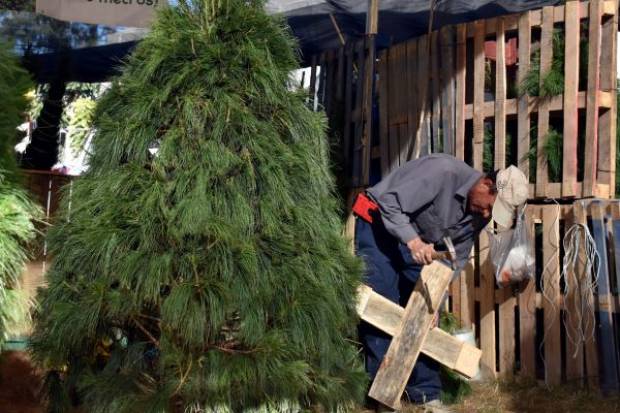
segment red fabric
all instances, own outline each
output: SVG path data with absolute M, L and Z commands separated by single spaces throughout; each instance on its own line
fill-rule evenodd
M 378 205 L 367 197 L 364 193 L 360 193 L 357 197 L 352 210 L 356 215 L 368 222 L 372 224 L 373 220 L 371 213 L 378 210 Z
M 511 38 L 506 41 L 505 50 L 505 54 L 506 66 L 510 66 L 516 64 L 518 59 L 518 55 L 517 38 Z M 485 56 L 491 60 L 496 60 L 496 42 L 494 39 L 489 41 L 485 41 L 484 47 L 485 51 Z

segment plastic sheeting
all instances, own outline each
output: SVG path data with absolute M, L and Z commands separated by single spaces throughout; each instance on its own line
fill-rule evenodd
M 365 31 L 367 1 L 351 0 L 269 0 L 266 6 L 270 13 L 284 15 L 299 43 L 303 60 L 321 51 L 337 48 L 341 44 L 338 31 L 349 41 L 361 38 Z M 82 81 L 89 82 L 102 81 L 115 74 L 118 66 L 126 54 L 131 51 L 136 42 L 126 42 L 93 47 L 56 51 L 33 55 L 28 58 L 27 65 L 38 82 L 48 82 L 51 78 L 60 76 L 69 81 Z M 430 0 L 379 0 L 380 8 L 377 42 L 379 48 L 387 47 L 391 44 L 421 35 L 428 30 Z M 556 5 L 561 0 L 436 0 L 433 25 L 434 29 L 447 25 L 460 23 L 538 8 L 547 5 Z

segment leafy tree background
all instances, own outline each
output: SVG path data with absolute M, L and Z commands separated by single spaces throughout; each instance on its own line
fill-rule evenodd
M 27 244 L 37 235 L 32 221 L 41 215 L 39 209 L 32 203 L 20 187 L 15 164 L 13 147 L 16 142 L 17 134 L 16 128 L 21 122 L 27 106 L 26 94 L 31 85 L 28 75 L 19 65 L 17 58 L 11 54 L 9 45 L 0 43 L 0 348 L 15 329 L 22 327 L 28 318 L 28 298 L 17 288 L 19 279 L 28 256 Z

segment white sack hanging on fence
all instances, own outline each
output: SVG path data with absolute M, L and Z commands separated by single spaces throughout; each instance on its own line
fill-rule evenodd
M 514 229 L 510 229 L 496 234 L 489 231 L 490 245 L 490 255 L 495 271 L 496 282 L 499 287 L 503 287 L 533 278 L 535 263 L 532 248 L 531 238 L 525 222 L 525 207 L 518 213 Z

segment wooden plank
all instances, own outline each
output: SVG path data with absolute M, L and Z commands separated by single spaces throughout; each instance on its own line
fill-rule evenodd
M 484 115 L 483 111 L 484 99 L 485 69 L 484 40 L 484 31 L 485 24 L 483 20 L 479 20 L 475 22 L 474 53 L 474 81 L 473 116 L 473 167 L 478 170 L 482 170 L 483 162 L 484 134 Z
M 598 319 L 599 354 L 601 359 L 599 364 L 600 384 L 601 391 L 606 394 L 618 391 L 619 384 L 617 365 L 616 340 L 614 334 L 610 297 L 611 289 L 608 268 L 606 231 L 604 219 L 604 212 L 600 201 L 593 201 L 590 205 L 592 228 L 592 235 L 594 239 L 600 262 L 597 292 Z M 591 11 L 591 15 L 596 14 Z
M 612 190 L 611 196 L 613 196 L 615 189 L 615 176 L 616 164 L 615 160 L 616 148 L 617 109 L 616 105 L 617 99 L 611 99 L 610 110 L 602 112 L 599 119 L 599 137 L 597 171 L 597 182 L 608 184 Z M 603 22 L 601 39 L 600 88 L 604 91 L 611 91 L 615 92 L 617 80 L 617 51 L 618 5 L 616 0 L 609 0 L 604 3 L 607 16 Z M 614 11 L 610 15 L 609 11 Z
M 361 185 L 369 185 L 370 163 L 370 154 L 372 134 L 372 113 L 374 85 L 376 52 L 375 45 L 375 34 L 367 35 L 365 47 L 365 59 L 363 81 L 363 94 L 362 109 L 363 113 L 362 124 L 361 151 Z M 371 0 L 371 4 L 375 3 L 379 0 Z
M 496 21 L 497 26 L 496 33 L 496 63 L 495 106 L 495 140 L 494 169 L 503 169 L 506 165 L 506 110 L 505 106 L 506 92 L 505 25 L 504 17 L 498 17 Z M 499 306 L 499 372 L 502 377 L 509 378 L 513 375 L 515 359 L 515 350 L 514 309 L 517 301 L 508 287 L 502 290 L 503 296 Z
M 540 99 L 538 111 L 537 148 L 536 189 L 536 196 L 544 196 L 546 193 L 546 185 L 548 181 L 548 172 L 547 161 L 544 152 L 545 142 L 546 136 L 549 130 L 549 104 L 548 99 Z M 540 86 L 542 87 L 544 77 L 549 71 L 551 67 L 553 47 L 553 7 L 543 7 L 543 16 L 540 52 Z
M 518 160 L 518 168 L 529 178 L 530 173 L 529 162 L 530 140 L 530 120 L 529 101 L 528 96 L 524 94 L 518 98 L 517 121 L 517 126 L 518 140 L 517 144 Z M 517 80 L 519 85 L 521 85 L 530 69 L 531 41 L 531 35 L 530 12 L 526 12 L 521 14 L 519 18 L 518 46 L 518 67 Z
M 388 173 L 399 167 L 399 143 L 399 129 L 398 125 L 390 125 L 389 128 L 389 171 Z
M 407 161 L 406 157 L 407 153 L 406 151 L 407 145 L 409 141 L 408 126 L 406 123 L 401 123 L 398 128 L 399 149 L 398 154 L 399 152 L 399 164 L 402 165 Z
M 614 262 L 616 286 L 620 291 L 620 203 L 617 201 L 611 201 L 612 218 L 613 240 L 613 244 Z
M 418 122 L 418 129 L 419 138 L 417 142 L 414 142 L 415 147 L 413 153 L 414 158 L 418 155 L 424 155 L 430 153 L 429 149 L 429 124 L 427 115 L 429 112 L 429 100 L 427 91 L 428 89 L 429 76 L 428 71 L 429 69 L 427 51 L 427 41 L 428 35 L 418 37 L 418 73 L 417 82 L 420 102 L 418 108 L 419 121 Z
M 318 111 L 325 107 L 326 83 L 327 80 L 326 53 L 324 52 L 319 55 L 318 62 L 318 71 L 317 98 L 317 103 L 316 105 Z
M 577 332 L 581 330 L 581 317 L 583 316 L 582 303 L 580 291 L 580 284 L 576 277 L 583 273 L 579 271 L 573 271 L 573 266 L 568 266 L 566 269 L 565 279 L 567 291 L 563 301 L 565 313 L 564 322 L 566 329 L 566 378 L 568 382 L 575 383 L 584 384 L 585 373 L 583 368 L 584 364 L 583 342 Z M 566 232 L 576 223 L 574 213 L 563 214 Z M 584 241 L 582 238 L 580 242 L 582 246 Z
M 345 67 L 345 89 L 344 94 L 345 105 L 344 112 L 343 153 L 345 176 L 349 177 L 352 176 L 351 166 L 352 144 L 351 127 L 352 122 L 353 98 L 353 60 L 354 56 L 353 51 L 353 46 L 350 44 L 345 47 L 345 58 L 346 62 Z
M 563 94 L 547 98 L 527 97 L 528 106 L 530 113 L 537 112 L 542 101 L 547 101 L 549 111 L 560 111 L 564 109 Z M 603 91 L 599 91 L 599 108 L 610 108 L 612 104 L 613 93 Z M 518 99 L 506 99 L 505 105 L 506 107 L 506 114 L 510 116 L 518 114 Z M 483 117 L 494 117 L 495 106 L 493 101 L 484 102 L 483 109 Z M 586 108 L 586 91 L 579 91 L 577 98 L 577 105 L 580 110 Z M 473 119 L 472 104 L 465 104 L 465 119 Z
M 310 105 L 311 109 L 315 111 L 317 106 L 316 105 L 316 96 L 317 64 L 317 56 L 313 55 L 311 58 L 311 72 L 310 83 L 309 87 Z
M 520 375 L 532 379 L 536 379 L 536 368 L 535 359 L 537 350 L 535 337 L 536 331 L 536 305 L 535 301 L 536 291 L 536 283 L 532 280 L 518 297 L 520 338 Z M 531 236 L 534 237 L 535 231 L 535 221 L 541 219 L 541 214 L 540 207 L 535 205 L 528 205 L 526 211 L 526 225 L 528 226 Z M 536 249 L 541 247 L 535 244 Z
M 465 160 L 465 121 L 466 77 L 466 24 L 461 24 L 456 26 L 457 45 L 456 46 L 456 90 L 455 137 L 455 156 L 461 160 Z
M 370 389 L 369 396 L 387 406 L 396 409 L 400 408 L 400 399 L 418 356 L 429 331 L 442 297 L 445 293 L 454 272 L 448 267 L 438 262 L 423 267 L 420 278 L 406 306 L 399 334 L 395 335 L 377 373 L 374 381 Z M 433 311 L 427 304 L 427 300 L 432 303 Z
M 452 307 L 451 311 L 455 318 L 460 321 L 462 319 L 461 308 L 462 310 L 461 297 L 461 279 L 463 275 L 462 273 L 457 279 L 453 280 L 450 286 L 450 293 L 452 300 Z
M 452 26 L 445 26 L 440 30 L 441 72 L 442 78 L 441 87 L 442 125 L 443 147 L 443 152 L 454 155 L 456 154 L 454 146 L 455 98 L 454 60 L 453 56 L 455 44 L 453 38 L 454 34 Z
M 618 5 L 617 0 L 606 0 L 605 2 L 604 0 L 603 11 L 603 16 L 612 16 L 617 15 L 618 9 Z
M 505 106 L 506 94 L 506 70 L 505 47 L 505 39 L 504 20 L 502 16 L 496 19 L 497 24 L 496 51 L 496 67 L 495 100 L 495 128 L 494 132 L 495 138 L 495 142 L 494 167 L 496 170 L 505 168 L 506 149 L 506 110 Z
M 434 152 L 438 152 L 441 145 L 440 138 L 440 125 L 441 107 L 439 77 L 439 67 L 438 32 L 434 30 L 431 35 L 431 51 L 430 55 L 431 65 L 431 94 L 432 106 L 431 119 L 433 144 L 432 151 Z
M 399 145 L 398 149 L 399 163 L 401 166 L 407 161 L 408 135 L 408 109 L 407 105 L 408 95 L 408 80 L 409 76 L 407 72 L 407 53 L 406 42 L 393 47 L 396 57 L 394 62 L 395 68 L 394 78 L 390 80 L 397 83 L 395 88 L 397 105 L 395 109 L 398 113 L 399 125 Z
M 578 117 L 579 59 L 580 18 L 578 2 L 570 1 L 565 4 L 565 52 L 564 97 L 563 152 L 562 185 L 562 196 L 569 197 L 576 196 L 577 168 Z
M 543 286 L 546 298 L 543 302 L 544 320 L 545 381 L 547 385 L 554 386 L 560 384 L 561 378 L 561 357 L 560 322 L 560 277 L 559 254 L 559 223 L 558 208 L 554 205 L 543 206 L 542 216 L 543 230 Z
M 598 0 L 590 1 L 590 9 L 588 47 L 588 71 L 587 94 L 586 121 L 586 140 L 585 151 L 584 172 L 582 192 L 582 197 L 593 196 L 596 181 L 598 136 L 598 123 L 599 111 L 598 94 L 600 83 L 601 27 L 602 2 Z
M 494 378 L 496 375 L 496 359 L 495 332 L 495 279 L 493 267 L 489 255 L 489 249 L 490 245 L 488 235 L 486 231 L 482 231 L 479 236 L 479 260 L 481 268 L 480 273 L 480 283 L 481 297 L 479 298 L 480 304 L 480 347 L 483 352 L 481 363 L 485 378 Z
M 336 50 L 331 50 L 326 53 L 327 68 L 326 79 L 324 94 L 324 103 L 323 103 L 328 119 L 332 117 L 332 111 L 334 107 L 335 91 L 335 82 L 337 82 L 335 78 L 336 74 L 337 65 L 336 54 L 335 56 Z
M 386 177 L 390 170 L 389 134 L 388 115 L 389 108 L 388 103 L 388 84 L 390 80 L 387 74 L 388 56 L 388 50 L 385 50 L 380 53 L 378 65 L 379 101 L 379 142 L 380 152 L 381 176 Z
M 471 328 L 475 318 L 474 281 L 474 273 L 475 259 L 472 248 L 469 260 L 460 276 L 461 300 L 461 325 L 465 328 Z
M 346 62 L 345 57 L 345 47 L 339 47 L 338 52 L 337 62 L 336 89 L 336 99 L 341 102 L 344 98 L 345 73 Z
M 366 60 L 364 56 L 365 41 L 361 41 L 357 43 L 355 48 L 358 71 L 356 81 L 356 95 L 354 112 L 356 111 L 361 115 L 356 119 L 354 119 L 353 149 L 352 156 L 352 178 L 353 186 L 363 186 L 362 165 L 362 147 L 361 143 L 364 130 L 363 112 L 364 80 L 365 66 Z
M 586 375 L 588 386 L 598 387 L 599 377 L 598 361 L 597 340 L 595 336 L 585 341 L 585 353 L 584 355 L 586 363 Z M 574 222 L 586 226 L 588 226 L 585 205 L 590 201 L 581 200 L 573 203 Z M 583 318 L 582 325 L 586 328 L 590 328 L 596 325 L 596 321 L 594 318 L 594 314 L 589 311 L 580 312 Z M 585 252 L 583 248 L 578 251 L 579 257 L 577 263 L 577 270 L 579 274 L 585 273 Z M 582 292 L 582 300 L 594 303 L 593 291 L 587 290 Z
M 412 151 L 419 120 L 419 99 L 417 79 L 418 42 L 414 40 L 406 42 L 406 57 L 407 89 L 406 103 L 407 109 L 407 116 L 408 132 L 406 145 L 401 149 L 404 153 L 404 159 L 408 160 Z
M 422 346 L 421 352 L 432 358 L 447 367 L 467 377 L 472 377 L 477 373 L 481 351 L 474 346 L 462 342 L 438 328 L 432 328 Z M 392 336 L 396 335 L 399 331 L 405 310 L 397 304 L 373 291 L 370 287 L 363 285 L 358 290 L 358 301 L 357 312 L 361 319 Z

